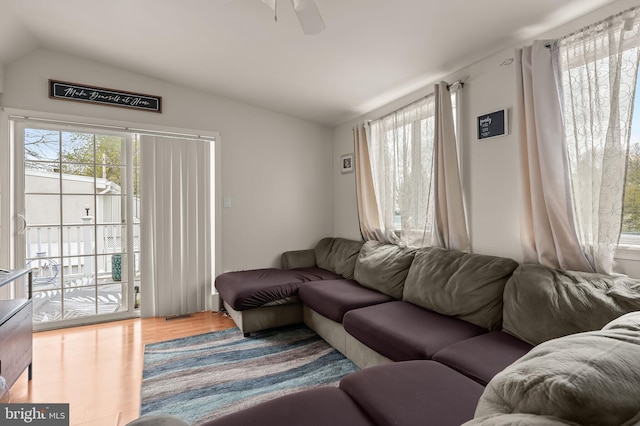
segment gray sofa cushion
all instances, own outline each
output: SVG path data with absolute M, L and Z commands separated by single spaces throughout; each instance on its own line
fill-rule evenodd
M 356 261 L 354 276 L 355 280 L 362 285 L 397 299 L 402 299 L 404 284 L 410 266 L 414 257 L 415 249 L 401 248 L 395 245 L 389 244 L 385 244 L 375 241 L 367 241 L 362 247 Z
M 514 273 L 504 289 L 504 317 L 503 322 L 504 330 L 534 345 L 554 338 L 585 331 L 598 330 L 611 320 L 631 311 L 640 310 L 640 281 L 624 277 L 613 277 L 597 274 L 556 270 L 535 264 L 526 264 L 520 266 Z
M 417 251 L 405 282 L 403 300 L 448 316 L 453 316 L 490 330 L 500 330 L 502 315 L 502 295 L 506 281 L 518 265 L 513 259 L 466 253 L 458 251 L 431 247 Z
M 604 326 L 601 330 L 616 330 L 629 331 L 633 333 L 639 333 L 640 338 L 640 313 L 635 311 L 626 314 L 613 320 Z
M 281 256 L 281 265 L 283 269 L 305 268 L 316 267 L 315 249 L 307 249 L 305 250 L 296 250 L 283 252 Z
M 640 329 L 640 311 L 616 321 L 613 325 L 602 330 L 580 333 L 548 341 L 532 349 L 529 353 L 494 377 L 488 385 L 479 402 L 475 416 L 482 417 L 500 414 L 518 413 L 550 416 L 569 422 L 586 425 L 636 425 L 640 417 Z
M 347 279 L 354 279 L 354 273 L 355 263 L 363 243 L 362 241 L 356 241 L 339 238 L 324 238 L 316 245 L 315 250 L 316 265 L 321 268 L 325 269 L 338 274 Z
M 486 416 L 481 418 L 477 418 L 463 424 L 462 426 L 544 426 L 582 426 L 572 422 L 566 422 L 553 417 L 536 415 L 532 414 L 513 413 L 511 414 L 500 414 L 492 416 Z

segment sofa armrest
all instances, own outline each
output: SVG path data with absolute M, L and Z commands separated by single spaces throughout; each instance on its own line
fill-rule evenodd
M 316 262 L 315 251 L 312 249 L 303 250 L 289 251 L 282 253 L 281 260 L 282 268 L 287 269 L 316 267 Z

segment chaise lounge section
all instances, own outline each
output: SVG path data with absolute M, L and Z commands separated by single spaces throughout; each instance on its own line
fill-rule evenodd
M 481 416 L 490 424 L 492 416 L 485 411 L 475 413 L 482 396 L 503 373 L 551 340 L 599 329 L 626 313 L 640 310 L 640 284 L 636 280 L 554 270 L 537 265 L 519 265 L 511 259 L 434 248 L 410 249 L 374 242 L 358 242 L 330 237 L 319 242 L 315 249 L 283 253 L 283 269 L 238 272 L 223 274 L 216 279 L 216 286 L 232 316 L 245 333 L 283 325 L 266 313 L 271 309 L 296 311 L 286 321 L 303 322 L 364 370 L 345 377 L 338 388 L 324 391 L 323 396 L 335 399 L 336 410 L 299 410 L 294 404 L 311 404 L 316 392 L 305 392 L 281 398 L 209 423 L 219 425 L 244 424 L 253 418 L 261 418 L 261 424 L 353 424 L 385 424 L 457 425 Z M 640 350 L 631 346 L 627 349 L 640 361 Z M 290 413 L 290 417 L 269 417 L 271 412 Z M 261 281 L 264 273 L 278 279 Z M 639 342 L 640 335 L 637 331 L 628 332 Z M 640 402 L 639 385 L 635 392 Z M 249 327 L 246 319 L 253 316 Z M 518 411 L 517 405 L 508 409 Z
M 283 269 L 272 268 L 223 273 L 215 279 L 215 286 L 223 302 L 223 306 L 244 334 L 275 327 L 303 322 L 302 307 L 298 297 L 298 291 L 300 287 L 312 282 L 345 278 L 353 278 L 354 266 L 361 247 L 363 243 L 339 238 L 325 238 L 319 242 L 314 250 L 295 251 L 282 254 Z

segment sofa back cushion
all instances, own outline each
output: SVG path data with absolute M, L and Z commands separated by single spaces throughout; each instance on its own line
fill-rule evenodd
M 354 273 L 355 263 L 363 243 L 362 241 L 356 241 L 340 238 L 333 238 L 329 237 L 319 241 L 315 248 L 316 265 L 319 267 L 341 275 L 347 279 L 353 279 Z
M 570 424 L 591 425 L 637 425 L 640 418 L 640 311 L 623 317 L 601 330 L 581 333 L 547 341 L 534 348 L 527 354 L 495 376 L 488 384 L 478 404 L 475 416 L 480 419 L 503 414 L 524 413 L 554 417 Z M 534 424 L 529 422 L 517 424 Z
M 362 247 L 355 264 L 354 279 L 363 286 L 377 291 L 400 300 L 403 294 L 403 288 L 408 271 L 414 257 L 415 249 L 401 248 L 395 245 L 382 243 L 375 241 L 368 241 Z
M 503 324 L 504 330 L 523 340 L 535 345 L 554 338 L 585 331 L 598 330 L 610 321 L 628 312 L 640 310 L 640 281 L 624 277 L 613 277 L 600 274 L 557 270 L 536 264 L 523 264 L 515 271 L 505 288 L 504 297 L 504 315 Z
M 518 265 L 514 260 L 494 256 L 473 254 L 433 247 L 420 249 L 416 254 L 407 276 L 404 289 L 403 300 L 426 308 L 442 314 L 456 317 L 489 330 L 500 330 L 502 315 L 502 295 L 506 281 Z

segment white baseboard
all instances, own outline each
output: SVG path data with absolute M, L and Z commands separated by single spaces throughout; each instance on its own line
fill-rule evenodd
M 219 294 L 215 293 L 211 295 L 211 310 L 214 312 L 220 312 L 222 309 L 222 301 Z

